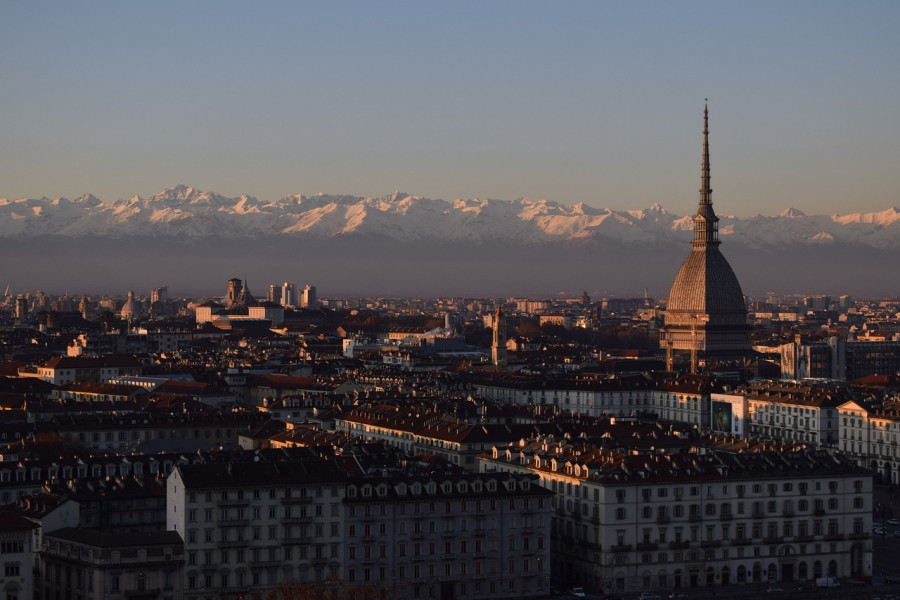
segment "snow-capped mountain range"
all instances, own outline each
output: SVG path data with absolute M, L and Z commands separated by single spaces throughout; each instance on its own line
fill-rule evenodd
M 0 238 L 20 238 L 38 236 L 101 237 L 170 236 L 184 239 L 289 237 L 311 239 L 379 236 L 402 242 L 506 241 L 524 243 L 601 239 L 622 242 L 660 242 L 690 239 L 693 215 L 675 216 L 657 204 L 642 210 L 615 211 L 578 204 L 567 205 L 545 200 L 436 200 L 398 192 L 378 198 L 325 195 L 291 195 L 274 202 L 264 202 L 250 196 L 228 197 L 180 185 L 145 199 L 138 196 L 108 204 L 90 194 L 77 198 L 0 200 Z M 887 250 L 900 249 L 900 209 L 895 207 L 879 212 L 842 215 L 806 215 L 793 207 L 776 216 L 759 215 L 744 219 L 720 215 L 720 237 L 753 249 L 785 244 L 831 244 L 840 242 Z

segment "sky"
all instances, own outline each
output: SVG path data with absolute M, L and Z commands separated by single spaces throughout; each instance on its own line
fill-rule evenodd
M 697 206 L 704 99 L 709 98 L 713 199 L 718 213 L 740 216 L 774 215 L 791 206 L 813 215 L 877 211 L 900 205 L 900 78 L 898 74 L 900 3 L 893 0 L 721 2 L 481 1 L 385 2 L 2 2 L 0 10 L 0 198 L 76 197 L 89 192 L 106 201 L 154 194 L 180 183 L 225 195 L 274 200 L 293 193 L 380 196 L 397 190 L 430 198 L 528 198 L 625 210 L 660 204 L 670 212 L 689 215 Z

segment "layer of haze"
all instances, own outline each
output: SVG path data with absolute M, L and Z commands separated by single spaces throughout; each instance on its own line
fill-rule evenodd
M 244 193 L 270 201 L 291 193 L 376 196 L 399 190 L 432 198 L 539 198 L 618 209 L 643 208 L 655 202 L 680 215 L 693 212 L 697 200 L 703 101 L 710 101 L 713 187 L 717 211 L 728 215 L 774 214 L 792 205 L 812 215 L 881 210 L 900 203 L 900 83 L 896 62 L 900 52 L 900 3 L 895 1 L 817 2 L 263 2 L 104 2 L 70 3 L 5 2 L 0 7 L 0 198 L 78 196 L 89 191 L 106 201 L 153 194 L 180 182 L 233 197 Z

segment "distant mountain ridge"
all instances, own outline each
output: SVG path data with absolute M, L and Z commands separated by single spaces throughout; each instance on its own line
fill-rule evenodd
M 626 243 L 682 241 L 691 238 L 692 215 L 675 216 L 656 204 L 646 209 L 621 211 L 522 198 L 514 200 L 472 199 L 436 200 L 399 192 L 376 198 L 319 194 L 314 196 L 292 195 L 267 203 L 248 195 L 230 198 L 179 184 L 153 196 L 106 203 L 89 194 L 77 198 L 0 200 L 0 238 L 25 238 L 39 236 L 94 237 L 174 237 L 183 239 L 288 237 L 306 239 L 376 236 L 402 242 L 496 242 L 533 243 L 602 240 Z M 757 215 L 746 219 L 720 215 L 721 239 L 753 249 L 784 245 L 852 244 L 885 250 L 900 250 L 900 209 L 893 207 L 883 211 L 842 215 L 807 215 L 792 207 L 776 216 Z

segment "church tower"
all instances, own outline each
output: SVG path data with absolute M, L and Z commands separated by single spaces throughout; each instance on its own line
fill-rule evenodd
M 492 354 L 492 364 L 499 368 L 507 365 L 507 324 L 506 317 L 499 305 L 494 316 L 493 323 Z
M 719 250 L 718 221 L 712 206 L 709 149 L 708 106 L 704 108 L 703 139 L 700 196 L 698 211 L 693 220 L 692 249 L 677 273 L 669 293 L 663 328 L 660 333 L 660 345 L 667 350 L 667 369 L 673 370 L 675 352 L 689 352 L 691 359 L 691 371 L 696 372 L 700 362 L 712 360 L 732 360 L 748 354 L 751 348 L 749 327 L 747 323 L 747 312 L 740 285 L 731 267 Z

